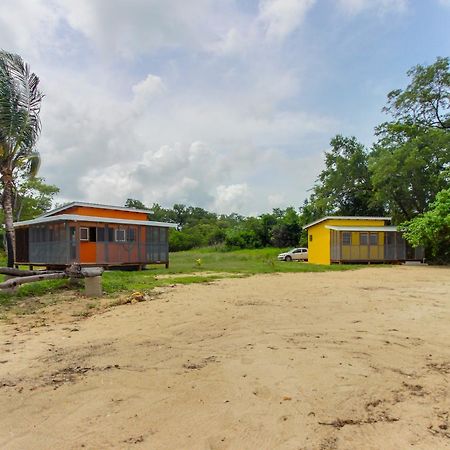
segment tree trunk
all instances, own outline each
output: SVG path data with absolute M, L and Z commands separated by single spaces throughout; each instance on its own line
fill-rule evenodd
M 2 204 L 4 213 L 6 245 L 7 253 L 7 263 L 8 267 L 13 267 L 15 258 L 14 257 L 14 252 L 15 236 L 13 222 L 13 180 L 11 172 L 7 171 L 8 172 L 3 172 L 1 179 L 3 186 L 3 191 Z
M 53 271 L 43 270 L 24 270 L 12 268 L 2 267 L 0 267 L 0 274 L 2 274 L 17 277 L 22 277 L 26 276 L 39 275 L 53 273 L 60 272 L 62 271 L 51 270 Z
M 12 278 L 4 282 L 0 283 L 0 289 L 13 288 L 20 285 L 28 283 L 46 280 L 49 280 L 66 278 L 69 276 L 63 272 L 58 273 L 53 273 L 40 275 L 36 275 L 21 277 Z

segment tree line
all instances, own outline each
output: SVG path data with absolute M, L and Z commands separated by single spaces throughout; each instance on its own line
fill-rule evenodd
M 215 246 L 225 249 L 245 248 L 306 246 L 306 234 L 302 229 L 303 225 L 327 215 L 364 216 L 392 216 L 394 224 L 400 225 L 408 241 L 415 246 L 425 244 L 428 258 L 441 262 L 450 262 L 450 61 L 448 57 L 439 57 L 429 66 L 417 65 L 408 71 L 409 83 L 405 88 L 389 91 L 384 109 L 388 119 L 375 127 L 375 141 L 368 149 L 354 136 L 349 137 L 338 135 L 331 139 L 329 148 L 325 153 L 324 169 L 320 172 L 308 198 L 298 207 L 292 206 L 252 217 L 245 217 L 235 213 L 227 215 L 217 214 L 199 207 L 176 204 L 171 208 L 165 208 L 156 203 L 148 207 L 136 199 L 128 199 L 125 206 L 152 210 L 151 219 L 178 223 L 178 229 L 170 232 L 170 250 L 177 251 L 204 246 Z M 46 184 L 44 179 L 35 177 L 40 159 L 35 147 L 40 131 L 39 110 L 43 95 L 38 88 L 39 80 L 29 69 L 19 56 L 0 51 L 0 170 L 2 210 L 9 266 L 14 262 L 13 250 L 14 236 L 13 221 L 31 219 L 49 209 L 58 190 L 56 186 Z

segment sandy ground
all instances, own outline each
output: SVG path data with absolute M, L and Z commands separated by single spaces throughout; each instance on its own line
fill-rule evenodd
M 64 303 L 41 312 L 39 327 L 34 316 L 19 318 L 12 324 L 0 324 L 0 449 L 138 448 L 167 449 L 450 449 L 450 269 L 402 266 L 346 272 L 280 274 L 221 280 L 208 285 L 193 285 L 172 287 L 147 302 L 118 306 L 88 318 L 74 318 L 66 312 L 74 303 Z M 56 314 L 59 307 L 65 314 Z

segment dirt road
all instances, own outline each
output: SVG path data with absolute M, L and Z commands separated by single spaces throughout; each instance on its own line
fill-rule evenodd
M 66 315 L 55 315 L 55 307 L 43 313 L 42 326 L 35 326 L 36 317 L 18 318 L 14 324 L 0 324 L 0 448 L 11 449 L 145 448 L 156 449 L 436 449 L 450 448 L 450 269 L 400 266 L 344 272 L 281 274 L 222 280 L 209 285 L 192 285 L 170 288 L 149 302 L 119 306 L 87 318 L 70 318 L 71 303 L 60 304 Z

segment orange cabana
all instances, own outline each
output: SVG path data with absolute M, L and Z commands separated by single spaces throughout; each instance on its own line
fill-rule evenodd
M 52 267 L 62 267 L 75 263 L 87 265 L 110 267 L 115 266 L 133 266 L 141 268 L 147 264 L 169 264 L 168 230 L 177 224 L 149 220 L 152 211 L 80 202 L 74 202 L 62 207 L 52 210 L 33 220 L 18 222 L 14 224 L 16 236 L 15 245 L 16 264 L 23 264 Z

